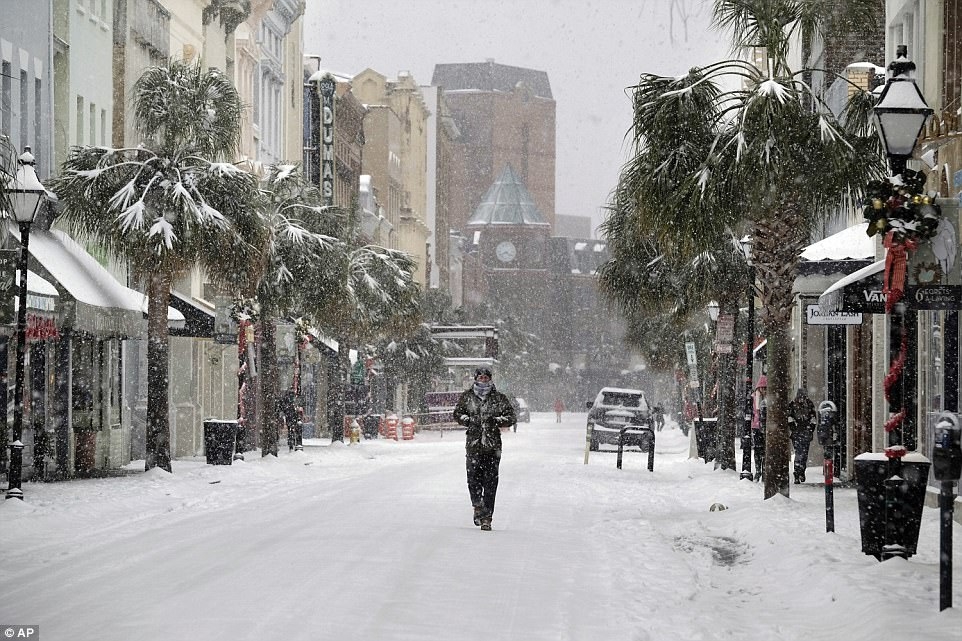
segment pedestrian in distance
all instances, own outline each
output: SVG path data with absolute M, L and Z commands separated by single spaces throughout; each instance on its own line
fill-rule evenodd
M 789 430 L 795 455 L 794 468 L 794 484 L 805 483 L 805 470 L 810 446 L 816 427 L 816 413 L 814 404 L 808 396 L 805 389 L 800 387 L 797 391 L 796 397 L 788 404 L 788 416 Z
M 514 409 L 510 399 L 495 388 L 489 367 L 476 368 L 473 385 L 462 393 L 454 409 L 454 415 L 458 423 L 466 428 L 466 468 L 468 489 L 474 512 L 474 523 L 487 531 L 491 529 L 499 478 L 499 468 L 502 450 L 501 428 L 509 427 L 516 422 Z
M 662 431 L 665 423 L 664 410 L 660 403 L 655 403 L 652 409 L 652 412 L 656 431 Z
M 279 412 L 285 423 L 288 435 L 287 440 L 290 451 L 303 449 L 302 431 L 303 427 L 303 409 L 299 394 L 294 389 L 290 389 L 283 392 L 278 400 L 278 406 Z
M 559 397 L 554 400 L 553 408 L 556 414 L 556 423 L 562 423 L 562 414 L 565 410 L 565 405 L 562 399 Z

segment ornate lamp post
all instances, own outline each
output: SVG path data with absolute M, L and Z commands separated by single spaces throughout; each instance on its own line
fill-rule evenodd
M 755 288 L 755 268 L 751 260 L 751 249 L 752 241 L 751 237 L 746 235 L 739 242 L 748 266 L 749 274 L 747 298 L 746 359 L 745 386 L 745 397 L 742 434 L 740 443 L 743 455 L 742 466 L 739 478 L 751 480 L 753 477 L 751 469 L 752 447 L 751 429 L 752 413 L 752 384 L 753 374 L 752 370 L 754 339 L 754 310 Z
M 869 234 L 881 233 L 887 250 L 884 277 L 885 310 L 889 318 L 889 371 L 884 380 L 884 388 L 890 416 L 885 425 L 889 443 L 884 453 L 865 453 L 855 458 L 863 552 L 882 560 L 895 556 L 907 558 L 915 553 L 920 526 L 929 462 L 923 455 L 907 452 L 915 447 L 916 404 L 914 391 L 915 313 L 908 310 L 904 295 L 909 254 L 934 235 L 941 214 L 931 197 L 923 193 L 925 178 L 921 173 L 907 170 L 906 165 L 927 119 L 934 112 L 927 105 L 913 77 L 915 66 L 906 56 L 907 48 L 903 44 L 897 48 L 897 58 L 889 66 L 890 76 L 875 108 L 874 117 L 894 178 L 868 185 L 863 215 L 869 223 Z
M 710 320 L 714 323 L 718 321 L 720 309 L 719 302 L 713 300 L 708 303 L 707 308 Z
M 18 266 L 19 276 L 19 286 L 16 332 L 17 337 L 14 410 L 10 465 L 8 476 L 8 488 L 5 499 L 16 498 L 22 500 L 22 455 L 23 447 L 22 438 L 26 327 L 27 271 L 29 231 L 46 193 L 34 170 L 34 158 L 30 151 L 30 147 L 26 147 L 18 160 L 19 166 L 16 173 L 7 183 L 6 191 L 14 217 L 18 224 L 21 238 L 21 247 Z

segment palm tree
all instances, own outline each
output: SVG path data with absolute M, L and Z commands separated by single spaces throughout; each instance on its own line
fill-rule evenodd
M 647 356 L 651 367 L 664 371 L 676 364 L 683 330 L 693 323 L 703 323 L 708 300 L 717 299 L 721 310 L 737 318 L 739 297 L 746 279 L 744 259 L 731 236 L 718 238 L 716 244 L 695 255 L 661 251 L 652 231 L 652 220 L 661 214 L 649 207 L 637 210 L 616 198 L 602 229 L 608 239 L 612 258 L 600 269 L 599 286 L 604 295 L 616 304 L 628 321 L 627 340 Z M 734 438 L 737 411 L 734 403 L 735 361 L 729 354 L 718 354 L 719 402 L 718 441 L 716 451 L 718 465 L 724 469 L 735 469 Z
M 136 125 L 143 141 L 139 147 L 123 149 L 89 146 L 73 148 L 52 188 L 63 206 L 61 219 L 69 231 L 100 246 L 112 257 L 129 261 L 134 275 L 144 283 L 148 297 L 148 381 L 146 470 L 158 466 L 171 472 L 168 384 L 169 344 L 167 313 L 172 283 L 198 265 L 204 267 L 212 280 L 233 287 L 253 280 L 257 270 L 256 249 L 262 245 L 264 224 L 253 206 L 257 196 L 255 178 L 227 161 L 235 155 L 242 103 L 231 81 L 216 69 L 202 70 L 199 64 L 173 61 L 167 66 L 148 68 L 134 85 L 132 101 Z
M 761 318 L 769 348 L 769 406 L 764 498 L 789 493 L 789 445 L 786 416 L 788 397 L 790 344 L 789 331 L 793 300 L 792 288 L 798 257 L 816 227 L 840 206 L 851 205 L 865 184 L 882 172 L 881 154 L 859 118 L 836 118 L 787 64 L 788 43 L 798 34 L 807 39 L 820 32 L 824 17 L 835 14 L 823 0 L 718 0 L 715 4 L 715 24 L 733 30 L 735 47 L 763 47 L 769 56 L 766 70 L 736 59 L 720 62 L 677 79 L 643 75 L 634 91 L 637 152 L 624 169 L 623 180 L 632 204 L 657 203 L 662 215 L 645 217 L 661 247 L 683 256 L 693 256 L 717 244 L 719 238 L 734 231 L 752 231 L 754 261 L 762 307 Z M 655 118 L 640 126 L 639 119 L 664 113 L 683 115 L 685 122 L 668 124 Z M 719 89 L 724 78 L 735 78 L 741 86 L 725 92 Z M 670 143 L 671 127 L 693 131 Z M 841 4 L 848 11 L 865 3 L 854 0 Z M 652 150 L 646 137 L 668 147 Z
M 421 322 L 421 287 L 414 277 L 416 263 L 411 256 L 402 251 L 361 243 L 354 219 L 355 206 L 346 211 L 346 224 L 338 236 L 342 242 L 341 249 L 328 260 L 315 262 L 311 279 L 319 285 L 304 291 L 304 311 L 312 318 L 313 324 L 326 334 L 337 339 L 338 349 L 336 360 L 328 370 L 332 383 L 328 386 L 328 401 L 332 440 L 344 440 L 340 426 L 343 421 L 344 385 L 348 383 L 350 366 L 349 353 L 351 346 L 359 346 L 384 337 L 402 338 L 415 331 Z
M 322 206 L 318 190 L 305 182 L 298 166 L 294 164 L 272 166 L 260 194 L 260 207 L 267 230 L 259 259 L 262 270 L 255 288 L 255 296 L 260 312 L 258 316 L 261 337 L 262 375 L 258 378 L 264 411 L 259 414 L 262 456 L 277 455 L 279 417 L 276 411 L 279 394 L 275 340 L 277 318 L 290 315 L 300 308 L 306 290 L 330 291 L 330 283 L 326 286 L 318 279 L 331 276 L 322 270 L 319 275 L 316 266 L 335 261 L 344 250 L 344 243 L 337 239 L 339 210 Z

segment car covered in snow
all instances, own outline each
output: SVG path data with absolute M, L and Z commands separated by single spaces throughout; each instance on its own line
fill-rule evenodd
M 637 446 L 643 451 L 648 451 L 654 440 L 654 421 L 651 409 L 642 390 L 606 387 L 601 389 L 595 399 L 586 403 L 588 410 L 587 429 L 590 440 L 589 449 L 596 452 L 601 444 L 618 445 L 620 434 L 624 429 L 625 437 L 624 446 Z

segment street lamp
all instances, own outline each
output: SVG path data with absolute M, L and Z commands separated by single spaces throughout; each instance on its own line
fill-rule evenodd
M 14 176 L 7 181 L 6 192 L 14 217 L 18 224 L 21 238 L 21 246 L 18 269 L 19 273 L 19 285 L 16 333 L 17 337 L 15 382 L 15 398 L 11 454 L 6 499 L 15 498 L 23 500 L 23 493 L 21 488 L 22 476 L 22 457 L 23 445 L 22 440 L 25 347 L 26 337 L 27 274 L 29 231 L 45 195 L 45 190 L 34 169 L 34 159 L 29 147 L 25 147 L 18 160 L 19 166 Z
M 752 448 L 752 432 L 751 428 L 752 414 L 752 380 L 753 376 L 752 367 L 754 340 L 754 309 L 755 287 L 755 268 L 751 259 L 752 238 L 747 235 L 739 241 L 740 246 L 745 258 L 749 273 L 747 299 L 746 358 L 744 419 L 740 445 L 743 453 L 742 469 L 738 478 L 751 480 L 753 478 L 751 470 Z
M 909 252 L 934 229 L 913 219 L 927 217 L 918 205 L 930 206 L 922 192 L 925 178 L 917 172 L 906 172 L 906 161 L 911 155 L 926 120 L 933 112 L 927 105 L 913 78 L 914 64 L 907 59 L 905 45 L 897 47 L 897 58 L 888 67 L 891 74 L 876 106 L 874 116 L 893 174 L 902 178 L 868 186 L 872 192 L 863 213 L 866 219 L 884 229 L 884 243 L 887 249 L 885 275 L 886 313 L 889 317 L 889 372 L 885 379 L 885 395 L 891 415 L 884 427 L 889 436 L 885 453 L 863 453 L 855 458 L 862 551 L 881 560 L 893 557 L 909 558 L 916 551 L 930 462 L 922 455 L 906 457 L 909 448 L 915 449 L 917 419 L 914 390 L 917 321 L 914 313 L 909 313 L 903 299 Z M 933 207 L 927 211 L 937 224 L 938 210 Z
M 927 104 L 914 79 L 915 64 L 907 58 L 907 45 L 898 45 L 896 59 L 887 66 L 891 74 L 874 109 L 874 120 L 890 163 L 892 175 L 900 175 L 905 171 L 906 161 L 912 154 L 919 136 L 927 120 L 934 112 Z
M 707 307 L 709 316 L 712 322 L 714 323 L 718 321 L 720 308 L 718 301 L 713 300 L 708 303 Z

